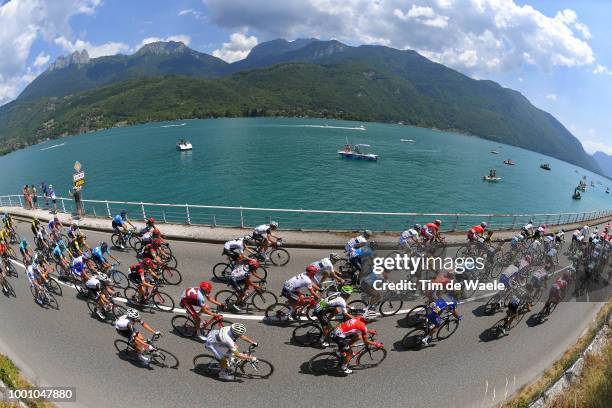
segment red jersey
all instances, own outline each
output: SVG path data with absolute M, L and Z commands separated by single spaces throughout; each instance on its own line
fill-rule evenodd
M 439 226 L 437 224 L 433 223 L 428 223 L 424 226 L 428 229 L 434 233 L 437 234 L 439 230 Z
M 195 287 L 191 287 L 186 289 L 183 293 L 181 299 L 181 304 L 185 303 L 191 305 L 203 306 L 205 304 L 205 300 L 204 296 L 199 288 Z
M 367 335 L 367 328 L 365 322 L 357 318 L 353 318 L 339 325 L 335 330 L 334 334 L 338 337 L 353 337 L 359 335 Z

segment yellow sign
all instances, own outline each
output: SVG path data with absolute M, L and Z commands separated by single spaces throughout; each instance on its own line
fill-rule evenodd
M 81 179 L 74 182 L 74 187 L 78 188 L 83 186 L 85 182 L 85 179 Z
M 81 171 L 81 167 L 82 167 L 80 162 L 78 161 L 76 161 L 74 165 L 74 168 L 77 173 Z

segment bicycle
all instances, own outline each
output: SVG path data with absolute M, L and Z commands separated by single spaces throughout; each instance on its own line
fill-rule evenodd
M 502 334 L 505 336 L 509 335 L 509 330 L 517 326 L 529 310 L 528 304 L 521 303 L 516 313 L 516 317 L 513 319 L 512 324 L 508 327 L 506 327 L 509 316 L 504 317 L 498 321 L 490 328 L 485 333 L 488 340 L 491 340 L 497 338 Z
M 128 302 L 136 307 L 144 307 L 155 308 L 161 311 L 168 312 L 172 312 L 176 306 L 171 296 L 164 292 L 160 291 L 158 285 L 154 285 L 154 287 L 151 291 L 147 293 L 142 301 L 139 300 L 139 295 L 137 289 L 130 286 L 124 289 L 124 295 Z
M 179 336 L 187 338 L 194 338 L 198 333 L 195 327 L 195 323 L 192 317 L 188 315 L 177 315 L 171 320 L 171 324 L 174 330 Z M 231 325 L 233 323 L 226 320 L 222 317 L 212 317 L 209 319 L 204 321 L 200 328 L 201 333 L 205 336 L 212 330 L 216 330 L 227 325 Z
M 278 238 L 277 241 L 270 245 L 270 247 L 266 251 L 262 251 L 262 247 L 261 243 L 257 248 L 256 253 L 256 259 L 260 260 L 261 262 L 266 263 L 269 261 L 276 266 L 284 266 L 288 263 L 290 259 L 290 255 L 288 251 L 284 248 L 282 248 L 282 238 Z
M 287 325 L 292 321 L 299 321 L 301 316 L 305 314 L 308 308 L 314 306 L 317 300 L 313 297 L 306 297 L 305 303 L 292 312 L 288 301 L 282 302 L 284 303 L 279 302 L 269 306 L 265 311 L 265 322 L 272 324 L 283 326 Z
M 369 305 L 369 303 L 363 300 L 354 300 L 348 303 L 349 306 L 354 309 L 359 309 L 376 308 L 382 317 L 387 317 L 395 315 L 401 310 L 404 303 L 400 297 L 402 293 L 394 291 L 386 290 L 381 294 L 381 297 L 375 304 Z
M 274 370 L 273 364 L 266 360 L 258 358 L 254 361 L 232 358 L 228 363 L 228 368 L 233 369 L 233 373 L 235 378 L 239 377 L 253 379 L 267 379 L 273 374 Z M 200 354 L 193 358 L 194 371 L 199 371 L 209 376 L 217 375 L 222 368 L 220 360 L 210 354 Z M 250 345 L 248 349 L 244 354 L 249 356 L 253 356 L 255 347 L 254 345 Z
M 52 293 L 50 293 L 46 287 L 42 285 L 39 285 L 38 293 L 37 293 L 34 285 L 30 285 L 31 292 L 34 299 L 39 301 L 38 304 L 42 307 L 48 307 L 59 311 L 59 306 L 57 301 Z
M 154 343 L 160 338 L 154 335 L 151 339 L 146 340 L 146 343 L 152 347 L 148 350 L 144 351 L 145 356 L 150 357 L 150 364 L 163 368 L 177 369 L 179 365 L 179 361 L 173 354 L 166 350 L 158 347 L 154 347 Z M 132 341 L 127 341 L 122 339 L 118 339 L 113 342 L 118 353 L 126 355 L 128 359 L 135 361 L 139 361 L 138 357 L 138 353 Z
M 98 319 L 112 323 L 118 318 L 126 314 L 127 312 L 127 308 L 121 305 L 117 305 L 112 297 L 108 301 L 101 310 L 104 316 L 103 320 L 100 315 L 96 312 L 97 306 L 98 308 L 97 300 L 91 299 L 86 303 L 92 315 Z
M 156 272 L 157 276 L 161 276 L 163 282 L 169 285 L 179 285 L 182 281 L 182 275 L 175 267 L 171 267 L 166 264 L 163 264 L 158 267 Z
M 215 296 L 216 300 L 225 305 L 224 310 L 232 310 L 232 306 L 244 306 L 244 312 L 249 313 L 251 307 L 259 311 L 265 311 L 270 305 L 278 302 L 277 296 L 273 293 L 265 289 L 265 281 L 261 281 L 256 283 L 261 287 L 258 289 L 251 289 L 242 300 L 239 304 L 237 303 L 238 295 L 235 290 L 220 290 Z
M 360 343 L 352 346 L 358 348 L 357 351 L 350 351 L 352 354 L 349 362 L 356 358 L 356 364 L 348 366 L 354 370 L 360 370 L 377 367 L 386 359 L 387 351 L 384 347 L 378 348 L 374 348 L 364 343 Z M 309 371 L 317 375 L 326 374 L 342 374 L 341 366 L 343 359 L 342 354 L 338 351 L 320 353 L 311 358 L 308 363 Z M 370 340 L 374 340 L 375 333 L 368 334 Z
M 116 248 L 120 248 L 123 246 L 126 250 L 128 246 L 135 250 L 135 246 L 140 239 L 137 234 L 139 233 L 136 230 L 131 228 L 126 232 L 121 233 L 115 232 L 111 235 L 111 241 L 112 245 Z
M 0 272 L 0 287 L 3 293 L 8 297 L 16 297 L 16 293 L 14 289 L 4 274 Z
M 213 275 L 218 281 L 225 282 L 229 281 L 231 274 L 232 270 L 236 267 L 236 263 L 230 261 L 228 262 L 221 262 L 214 265 L 213 270 Z M 266 280 L 268 272 L 266 268 L 261 264 L 260 267 L 256 270 L 256 274 L 262 278 L 262 280 Z
M 420 323 L 418 327 L 408 332 L 402 339 L 401 343 L 403 348 L 410 350 L 418 350 L 424 345 L 422 340 L 431 333 L 430 325 L 426 317 L 426 315 L 431 309 L 427 306 L 424 319 Z M 459 326 L 460 322 L 450 311 L 446 311 L 442 316 L 441 314 L 442 321 L 436 333 L 436 340 L 441 341 L 447 339 L 455 333 Z
M 19 277 L 18 272 L 14 265 L 13 264 L 10 259 L 2 257 L 3 266 L 4 266 L 6 273 L 7 271 L 7 276 L 11 276 L 17 278 Z

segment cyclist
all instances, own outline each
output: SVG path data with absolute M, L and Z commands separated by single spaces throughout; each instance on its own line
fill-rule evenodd
M 4 225 L 7 230 L 7 232 L 12 233 L 15 231 L 14 226 L 14 222 L 10 213 L 5 212 L 3 215 L 3 221 Z
M 546 234 L 546 230 L 547 226 L 546 224 L 541 224 L 535 231 L 533 235 L 534 240 L 535 239 L 539 239 L 543 238 Z
M 41 225 L 40 220 L 36 217 L 34 217 L 31 222 L 30 228 L 34 236 L 35 234 L 36 237 L 38 229 L 42 226 Z
M 89 279 L 89 275 L 87 273 L 85 269 L 85 264 L 89 258 L 89 254 L 85 252 L 77 257 L 73 258 L 71 265 L 70 270 L 74 278 L 80 281 L 85 282 Z M 64 277 L 63 274 L 60 278 Z
M 164 241 L 161 233 L 155 225 L 155 218 L 148 218 L 146 221 L 146 227 L 141 230 L 140 233 L 143 246 L 150 243 L 153 239 L 157 238 L 163 243 Z
M 326 341 L 326 339 L 332 329 L 330 322 L 333 317 L 341 312 L 345 320 L 353 319 L 352 315 L 348 313 L 347 302 L 353 292 L 353 288 L 352 285 L 344 285 L 340 287 L 340 291 L 336 292 L 317 302 L 314 311 L 314 315 L 319 321 L 323 330 L 323 334 L 321 338 L 321 344 L 324 348 L 330 346 Z
M 8 245 L 10 240 L 9 237 L 10 234 L 7 228 L 5 227 L 3 227 L 0 231 L 0 242 L 3 242 Z
M 484 236 L 486 230 L 488 225 L 486 222 L 482 222 L 480 225 L 476 225 L 471 228 L 468 232 L 467 234 L 467 238 L 471 243 L 476 242 L 483 242 Z
M 70 240 L 72 241 L 76 239 L 79 235 L 82 235 L 79 224 L 77 221 L 72 221 L 71 225 L 70 226 L 67 231 L 67 235 Z
M 150 259 L 146 258 L 142 260 L 144 261 L 131 265 L 128 271 L 128 279 L 137 285 L 139 298 L 137 302 L 142 303 L 148 294 L 147 288 L 152 288 L 154 287 L 147 278 L 147 274 L 152 274 L 155 279 L 158 277 L 153 273 L 154 262 Z
M 372 243 L 365 243 L 368 244 L 353 248 L 349 253 L 348 256 L 349 263 L 355 268 L 355 272 L 352 278 L 354 284 L 362 269 L 363 265 L 363 259 L 368 257 L 373 254 L 372 247 L 371 248 Z
M 87 243 L 83 234 L 77 234 L 75 239 L 71 240 L 69 244 L 69 249 L 73 256 L 80 256 L 83 252 L 84 251 L 89 251 L 91 250 Z
M 500 328 L 501 333 L 505 335 L 510 328 L 512 323 L 517 316 L 520 308 L 524 305 L 527 307 L 527 311 L 531 311 L 532 305 L 532 301 L 530 296 L 526 289 L 521 287 L 516 286 L 513 291 L 512 295 L 508 304 L 507 314 L 505 318 L 504 317 L 504 322 Z
M 412 245 L 418 245 L 419 241 L 419 234 L 422 228 L 421 224 L 415 224 L 414 226 L 404 231 L 400 234 L 399 241 L 399 248 L 406 249 Z
M 26 275 L 30 284 L 33 289 L 34 287 L 35 295 L 35 300 L 37 304 L 42 304 L 42 300 L 40 299 L 41 281 L 41 276 L 39 268 L 36 264 L 31 264 L 26 267 Z
M 283 283 L 281 295 L 288 300 L 291 311 L 291 316 L 296 319 L 298 314 L 297 311 L 306 304 L 304 294 L 300 292 L 300 288 L 307 288 L 310 293 L 315 299 L 319 300 L 320 298 L 317 292 L 318 286 L 313 281 L 318 269 L 310 264 L 305 272 L 291 278 Z
M 426 317 L 428 324 L 428 334 L 422 339 L 423 345 L 428 345 L 432 340 L 432 336 L 435 335 L 442 325 L 444 321 L 442 314 L 450 312 L 453 316 L 459 320 L 463 319 L 462 318 L 457 309 L 458 303 L 456 299 L 449 295 L 447 296 L 441 296 L 430 303 Z
M 367 244 L 368 240 L 372 235 L 372 232 L 369 230 L 364 230 L 362 235 L 360 235 L 349 240 L 345 246 L 345 251 L 347 254 L 350 253 L 353 248 L 358 248 L 362 246 Z
M 29 262 L 30 258 L 33 254 L 32 250 L 29 246 L 29 244 L 25 238 L 23 239 L 22 239 L 19 245 L 19 250 L 22 256 L 22 257 L 24 264 L 30 263 Z
M 160 265 L 164 263 L 161 257 L 160 258 L 161 252 L 161 240 L 158 238 L 153 238 L 150 243 L 144 246 L 140 254 L 143 259 L 147 258 L 152 260 L 155 264 Z
M 253 249 L 247 245 L 252 239 L 251 235 L 246 235 L 246 236 L 228 241 L 224 245 L 222 255 L 227 256 L 229 260 L 233 263 L 235 263 L 239 260 L 246 258 L 244 252 L 247 251 L 253 253 Z
M 563 230 L 564 229 L 559 229 L 555 235 L 555 237 L 554 235 L 555 241 L 558 245 L 562 245 L 565 241 L 565 234 Z
M 149 332 L 153 333 L 155 337 L 159 338 L 161 333 L 152 328 L 152 327 L 141 319 L 138 311 L 131 308 L 127 310 L 126 314 L 118 318 L 115 323 L 116 332 L 123 337 L 128 339 L 131 345 L 133 344 L 138 354 L 138 359 L 146 365 L 150 364 L 150 358 L 145 355 L 145 352 L 153 348 L 145 340 L 141 333 L 137 331 L 135 325 L 138 323 Z
M 241 310 L 237 305 L 241 304 L 245 297 L 248 289 L 251 288 L 255 290 L 262 288 L 251 280 L 251 275 L 260 280 L 264 279 L 255 272 L 260 266 L 260 262 L 255 259 L 249 259 L 245 265 L 237 265 L 231 272 L 229 280 L 229 285 L 235 290 L 237 297 L 236 302 L 233 306 L 236 312 L 241 312 Z
M 111 266 L 104 257 L 104 254 L 106 254 L 117 263 L 121 262 L 109 252 L 108 244 L 105 242 L 101 242 L 99 246 L 92 248 L 92 259 L 101 270 L 103 272 L 109 269 Z
M 201 281 L 199 287 L 200 288 L 193 287 L 185 289 L 181 295 L 180 302 L 181 307 L 185 308 L 194 321 L 198 336 L 202 341 L 207 341 L 202 331 L 203 327 L 200 315 L 204 313 L 210 316 L 214 319 L 221 319 L 222 315 L 212 312 L 206 301 L 207 300 L 218 306 L 223 306 L 211 295 L 212 287 L 212 283 L 205 281 Z M 195 312 L 194 305 L 200 308 L 199 312 Z
M 97 301 L 95 312 L 100 319 L 104 320 L 105 316 L 104 309 L 109 306 L 112 295 L 109 288 L 110 280 L 106 274 L 102 273 L 90 277 L 85 283 L 91 298 Z
M 35 234 L 35 243 L 38 249 L 43 250 L 49 250 L 50 248 L 50 244 L 49 244 L 47 239 L 48 235 L 46 230 L 45 230 L 44 226 L 40 225 L 39 225 L 37 230 Z
M 436 237 L 440 238 L 439 231 L 439 227 L 441 224 L 441 220 L 437 219 L 432 223 L 428 223 L 423 226 L 421 230 L 421 235 L 424 242 L 429 242 L 433 241 Z
M 522 228 L 523 235 L 525 235 L 525 237 L 530 237 L 533 235 L 534 231 L 533 219 L 530 219 L 528 223 L 525 224 Z
M 256 342 L 245 335 L 246 331 L 246 327 L 240 323 L 234 323 L 230 326 L 226 326 L 219 329 L 211 330 L 206 339 L 205 347 L 213 353 L 216 358 L 220 361 L 221 369 L 218 375 L 220 379 L 227 380 L 234 380 L 234 376 L 230 372 L 228 368 L 233 358 L 237 358 L 243 360 L 257 361 L 256 357 L 245 354 L 239 352 L 238 348 L 235 343 L 236 340 L 241 339 L 257 347 Z M 227 350 L 224 354 L 218 349 L 221 347 L 226 348 Z
M 339 272 L 335 271 L 334 264 L 336 262 L 340 259 L 338 255 L 332 252 L 328 257 L 323 258 L 320 260 L 312 263 L 311 266 L 315 266 L 317 268 L 317 272 L 315 276 L 315 280 L 318 286 L 329 277 L 332 277 L 337 283 L 342 283 L 342 277 Z
M 261 248 L 261 252 L 265 253 L 269 245 L 274 245 L 279 238 L 272 233 L 278 229 L 278 223 L 275 221 L 271 221 L 270 224 L 263 224 L 258 226 L 253 230 L 252 235 L 253 239 L 258 242 Z
M 60 263 L 65 270 L 70 269 L 70 263 L 65 255 L 67 249 L 66 245 L 63 240 L 59 239 L 53 249 L 53 256 L 56 262 Z
M 556 280 L 554 284 L 550 288 L 548 297 L 540 314 L 547 310 L 552 303 L 556 304 L 560 302 L 565 296 L 568 285 L 573 281 L 570 271 L 566 271 L 563 275 Z
M 382 343 L 370 340 L 368 334 L 375 334 L 376 330 L 368 330 L 366 323 L 375 318 L 377 312 L 371 311 L 366 311 L 364 315 L 360 315 L 344 322 L 337 326 L 333 331 L 330 339 L 336 343 L 342 356 L 341 370 L 346 375 L 352 373 L 352 370 L 348 368 L 348 364 L 353 356 L 350 348 L 360 340 L 365 344 L 378 348 L 384 347 Z
M 115 215 L 112 221 L 112 225 L 113 231 L 119 235 L 121 243 L 121 249 L 125 249 L 124 234 L 128 232 L 128 225 L 135 229 L 134 225 L 131 223 L 127 217 L 127 214 L 125 210 L 122 210 L 120 214 Z
M 61 230 L 64 227 L 56 214 L 53 218 L 51 218 L 48 224 L 49 235 L 52 237 L 59 239 Z

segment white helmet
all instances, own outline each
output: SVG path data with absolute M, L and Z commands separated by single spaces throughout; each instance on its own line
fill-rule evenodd
M 139 312 L 136 310 L 132 308 L 131 308 L 127 310 L 127 317 L 134 320 L 138 320 L 140 317 Z
M 245 334 L 246 332 L 246 327 L 244 324 L 240 323 L 233 323 L 230 327 L 232 334 L 237 337 Z
M 278 222 L 274 221 L 271 221 L 270 223 L 270 227 L 273 229 L 277 229 L 278 227 Z
M 375 320 L 377 316 L 377 312 L 373 310 L 369 309 L 364 312 L 363 317 L 366 322 Z

